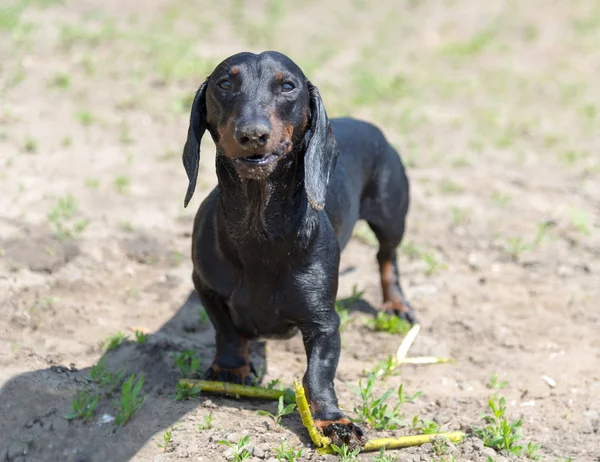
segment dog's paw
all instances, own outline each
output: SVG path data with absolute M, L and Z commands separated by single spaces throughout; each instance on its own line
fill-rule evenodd
M 340 419 L 332 421 L 324 420 L 315 420 L 315 425 L 322 430 L 323 434 L 330 439 L 332 443 L 340 447 L 344 444 L 351 449 L 364 446 L 366 441 L 364 433 L 361 428 L 356 425 L 351 423 L 349 419 L 344 417 Z
M 213 364 L 205 371 L 203 379 L 211 381 L 216 381 L 229 383 L 247 385 L 251 385 L 256 374 L 255 370 L 252 364 L 247 364 L 237 368 L 224 368 L 213 362 Z
M 382 310 L 389 313 L 393 314 L 408 322 L 412 325 L 416 324 L 418 322 L 411 306 L 405 301 L 400 298 L 396 299 L 390 300 L 384 302 L 382 306 Z

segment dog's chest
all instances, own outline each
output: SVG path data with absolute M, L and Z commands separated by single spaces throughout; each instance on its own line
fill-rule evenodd
M 285 291 L 280 289 L 285 285 L 282 277 L 270 274 L 263 274 L 250 277 L 243 277 L 237 288 L 233 290 L 227 303 L 233 322 L 238 329 L 253 337 L 262 336 L 268 337 L 272 336 L 281 337 L 286 337 L 293 333 L 293 324 L 286 314 L 285 305 Z

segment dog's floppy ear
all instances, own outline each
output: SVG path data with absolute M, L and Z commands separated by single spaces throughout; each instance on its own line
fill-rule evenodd
M 187 190 L 184 201 L 184 207 L 187 207 L 193 195 L 196 185 L 199 167 L 200 153 L 200 143 L 207 126 L 206 117 L 206 103 L 205 92 L 208 78 L 199 88 L 195 95 L 191 110 L 187 139 L 183 151 L 182 159 L 189 180 L 189 184 Z
M 335 167 L 338 155 L 337 143 L 328 120 L 327 114 L 317 87 L 308 82 L 310 105 L 310 125 L 304 163 L 304 181 L 307 197 L 310 204 L 315 210 L 322 210 L 325 206 L 327 188 L 330 176 Z

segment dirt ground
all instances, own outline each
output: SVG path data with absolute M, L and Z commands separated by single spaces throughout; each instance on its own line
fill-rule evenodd
M 194 211 L 215 183 L 213 146 L 205 136 L 199 190 L 188 209 L 182 207 L 187 181 L 180 159 L 193 92 L 216 63 L 237 51 L 275 49 L 290 54 L 319 88 L 330 116 L 350 115 L 376 122 L 399 149 L 408 166 L 413 191 L 408 232 L 399 254 L 404 287 L 424 327 L 410 354 L 452 357 L 456 364 L 401 367 L 401 374 L 376 383 L 378 394 L 402 383 L 406 392 L 424 394 L 402 407 L 407 418 L 434 419 L 445 431 L 478 427 L 492 392 L 506 397 L 509 419 L 523 418 L 523 441 L 540 443 L 543 460 L 600 461 L 600 81 L 600 2 L 584 0 L 526 1 L 415 0 L 245 1 L 2 0 L 0 14 L 0 461 L 219 461 L 229 454 L 217 441 L 249 435 L 256 460 L 274 458 L 273 448 L 283 441 L 306 450 L 302 460 L 336 460 L 313 452 L 297 413 L 285 418 L 279 431 L 255 410 L 276 410 L 275 403 L 205 396 L 181 403 L 172 399 L 179 376 L 172 354 L 192 348 L 208 366 L 214 351 L 213 331 L 191 296 L 190 236 Z M 339 298 L 350 296 L 353 286 L 364 291 L 364 303 L 355 303 L 343 335 L 343 351 L 335 385 L 342 405 L 350 414 L 359 401 L 352 389 L 374 365 L 396 351 L 402 337 L 372 330 L 368 324 L 381 300 L 373 239 L 361 224 L 342 258 Z M 124 427 L 113 423 L 115 398 L 101 398 L 89 423 L 65 420 L 76 392 L 89 386 L 89 370 L 103 357 L 111 370 L 144 375 L 145 402 Z M 287 386 L 304 372 L 305 356 L 300 337 L 284 341 L 255 342 L 251 357 L 264 368 L 266 382 L 278 378 Z M 456 460 L 485 461 L 526 460 L 484 448 L 480 439 L 471 438 L 439 457 L 431 446 L 393 452 L 402 461 Z M 135 328 L 150 332 L 145 345 L 128 342 L 107 353 L 101 342 L 121 330 L 133 341 Z M 486 387 L 494 373 L 509 384 L 498 391 Z M 198 432 L 196 427 L 212 412 L 214 428 Z M 172 440 L 165 451 L 157 446 L 172 426 Z M 409 426 L 386 435 L 415 433 Z

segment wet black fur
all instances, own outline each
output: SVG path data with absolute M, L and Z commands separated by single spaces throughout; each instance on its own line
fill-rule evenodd
M 205 199 L 198 210 L 193 229 L 193 283 L 215 329 L 218 354 L 214 362 L 223 370 L 238 368 L 247 361 L 239 353 L 244 338 L 263 336 L 289 336 L 299 329 L 303 337 L 308 360 L 304 383 L 317 420 L 336 420 L 344 417 L 338 406 L 333 384 L 340 353 L 339 319 L 334 309 L 337 290 L 340 253 L 350 238 L 357 219 L 367 220 L 380 242 L 378 259 L 396 262 L 395 249 L 402 239 L 409 202 L 409 185 L 400 157 L 376 126 L 349 118 L 329 120 L 318 91 L 290 59 L 276 52 L 266 52 L 259 55 L 244 53 L 226 59 L 198 90 L 193 104 L 183 160 L 190 184 L 185 199 L 186 206 L 194 191 L 198 169 L 200 140 L 207 129 L 217 143 L 220 136 L 207 111 L 207 98 L 216 98 L 213 88 L 215 76 L 233 66 L 241 68 L 247 86 L 254 79 L 265 79 L 265 69 L 283 69 L 294 77 L 299 86 L 297 99 L 277 109 L 279 116 L 300 123 L 302 111 L 308 111 L 307 126 L 297 127 L 302 136 L 297 136 L 292 150 L 283 156 L 266 178 L 258 180 L 246 178 L 238 172 L 235 160 L 217 150 L 216 163 L 218 185 Z M 257 97 L 246 100 L 241 95 L 220 105 L 253 104 Z M 240 377 L 221 371 L 220 379 L 237 381 Z M 261 100 L 273 98 L 270 94 L 262 94 Z M 337 423 L 331 426 L 332 431 L 341 426 Z M 215 371 L 209 368 L 208 377 Z

